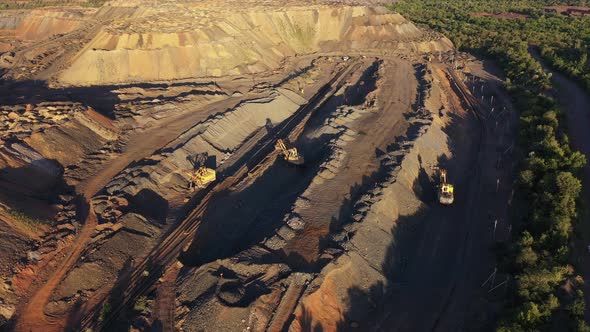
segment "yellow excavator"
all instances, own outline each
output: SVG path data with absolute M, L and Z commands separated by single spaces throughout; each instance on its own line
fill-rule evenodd
M 216 180 L 216 172 L 214 169 L 208 168 L 204 166 L 205 162 L 207 159 L 207 154 L 201 154 L 193 158 L 192 156 L 187 159 L 193 163 L 194 169 L 192 172 L 188 172 L 189 180 L 189 190 L 194 191 L 198 188 L 204 188 L 208 184 Z
M 274 149 L 278 150 L 281 153 L 286 161 L 292 164 L 297 165 L 301 165 L 304 163 L 304 159 L 303 155 L 299 154 L 296 148 L 295 147 L 291 148 L 287 148 L 287 146 L 284 141 L 285 140 L 279 139 L 278 139 Z
M 193 171 L 190 175 L 189 184 L 189 189 L 194 192 L 198 188 L 204 188 L 208 184 L 216 180 L 216 174 L 215 170 L 202 166 Z
M 443 168 L 440 172 L 440 183 L 438 193 L 438 199 L 440 204 L 447 205 L 451 205 L 454 201 L 454 189 L 453 185 L 447 182 L 447 172 Z

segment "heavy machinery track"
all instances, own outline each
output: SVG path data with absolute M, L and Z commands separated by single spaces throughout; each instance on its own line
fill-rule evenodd
M 146 258 L 123 277 L 128 283 L 126 291 L 118 297 L 118 301 L 114 303 L 108 317 L 101 322 L 96 319 L 102 304 L 107 300 L 105 295 L 94 303 L 95 307 L 86 310 L 87 314 L 80 320 L 80 329 L 102 330 L 107 331 L 114 324 L 125 309 L 133 305 L 137 298 L 150 292 L 167 266 L 175 261 L 180 253 L 191 244 L 192 239 L 200 225 L 202 216 L 213 195 L 237 184 L 254 169 L 272 164 L 277 155 L 274 146 L 278 138 L 288 137 L 292 142 L 301 134 L 307 122 L 319 107 L 341 88 L 345 81 L 345 77 L 354 70 L 361 66 L 361 62 L 349 62 L 344 64 L 337 74 L 314 95 L 309 101 L 287 120 L 281 123 L 274 135 L 261 144 L 257 145 L 256 150 L 248 162 L 231 175 L 221 175 L 221 181 L 206 188 L 206 193 L 194 209 L 146 256 Z

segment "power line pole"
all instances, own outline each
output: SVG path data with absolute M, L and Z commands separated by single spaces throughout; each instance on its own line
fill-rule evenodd
M 497 227 L 497 223 L 498 221 L 496 218 L 494 222 L 493 238 L 495 241 L 495 235 Z

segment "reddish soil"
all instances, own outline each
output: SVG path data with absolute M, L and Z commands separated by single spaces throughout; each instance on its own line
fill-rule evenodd
M 172 264 L 165 272 L 160 281 L 160 285 L 158 286 L 157 291 L 155 310 L 156 318 L 161 324 L 163 331 L 175 331 L 175 312 L 176 306 L 175 299 L 175 282 L 179 272 L 180 268 L 178 264 Z
M 89 108 L 86 113 L 90 118 L 99 123 L 104 127 L 110 130 L 115 131 L 116 131 L 116 129 L 114 125 L 112 120 L 101 114 L 97 112 L 93 109 Z
M 55 271 L 51 277 L 34 295 L 30 300 L 25 308 L 16 328 L 17 331 L 38 331 L 42 330 L 49 331 L 56 331 L 63 330 L 64 326 L 64 322 L 59 320 L 52 320 L 47 317 L 44 310 L 45 306 L 54 290 L 59 284 L 66 274 L 77 261 L 94 233 L 95 227 L 97 224 L 97 219 L 92 208 L 88 217 L 85 221 L 85 227 L 83 227 L 70 253 L 62 264 Z M 86 197 L 87 202 L 90 202 L 87 195 Z
M 529 18 L 529 16 L 524 14 L 514 13 L 512 12 L 495 14 L 491 13 L 480 12 L 478 13 L 472 13 L 472 16 L 475 17 L 495 18 L 500 19 L 507 19 L 511 20 L 518 19 L 525 19 Z

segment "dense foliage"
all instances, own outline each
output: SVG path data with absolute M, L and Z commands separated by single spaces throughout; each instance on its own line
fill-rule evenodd
M 578 299 L 565 298 L 559 299 L 559 288 L 573 272 L 567 263 L 570 259 L 569 246 L 572 233 L 572 225 L 576 217 L 576 202 L 581 190 L 581 183 L 577 175 L 587 161 L 583 155 L 570 149 L 567 137 L 560 133 L 559 120 L 560 115 L 553 100 L 541 95 L 515 88 L 511 90 L 515 98 L 517 107 L 522 110 L 521 121 L 521 149 L 527 153 L 522 164 L 518 179 L 518 188 L 525 213 L 516 221 L 520 233 L 512 246 L 508 255 L 504 257 L 508 271 L 515 276 L 516 285 L 510 307 L 500 330 L 509 331 L 548 329 L 554 315 L 560 307 L 560 300 L 565 305 Z M 582 307 L 581 311 L 567 311 L 571 316 L 571 330 L 588 331 L 583 319 L 583 298 L 578 305 Z
M 590 63 L 587 58 L 590 47 L 590 17 L 576 17 L 545 11 L 542 7 L 566 3 L 566 1 L 535 1 L 531 0 L 513 1 L 506 0 L 490 1 L 473 1 L 427 0 L 423 1 L 411 0 L 401 2 L 394 8 L 416 22 L 426 24 L 450 37 L 458 48 L 488 54 L 491 48 L 500 48 L 507 49 L 505 45 L 498 45 L 497 42 L 521 44 L 518 48 L 517 56 L 530 45 L 538 47 L 549 64 L 578 80 L 590 91 Z M 529 19 L 503 19 L 484 17 L 477 17 L 476 13 L 488 13 L 497 14 L 509 12 L 528 15 Z M 568 1 L 575 5 L 590 5 L 590 1 Z
M 586 57 L 590 44 L 590 18 L 574 18 L 556 13 L 546 13 L 542 6 L 558 4 L 558 1 L 493 1 L 489 2 L 461 0 L 404 0 L 392 7 L 414 21 L 428 26 L 449 36 L 458 48 L 497 59 L 506 74 L 507 87 L 521 115 L 520 148 L 524 155 L 517 183 L 520 200 L 519 213 L 513 222 L 518 235 L 507 251 L 507 255 L 501 255 L 505 272 L 511 274 L 515 280 L 504 316 L 498 327 L 499 331 L 534 331 L 554 329 L 557 316 L 566 317 L 570 330 L 590 331 L 584 320 L 585 304 L 581 290 L 576 290 L 569 297 L 559 290 L 564 284 L 577 285 L 573 269 L 568 263 L 571 259 L 569 252 L 573 225 L 577 216 L 576 204 L 581 190 L 580 172 L 586 163 L 585 156 L 572 150 L 560 122 L 563 117 L 555 102 L 542 93 L 550 86 L 550 77 L 528 51 L 531 44 L 537 46 L 548 62 L 560 70 L 581 81 L 590 89 L 590 70 Z M 529 15 L 527 19 L 476 17 L 483 12 L 494 14 L 512 12 Z M 580 1 L 572 1 L 574 5 L 585 5 Z

